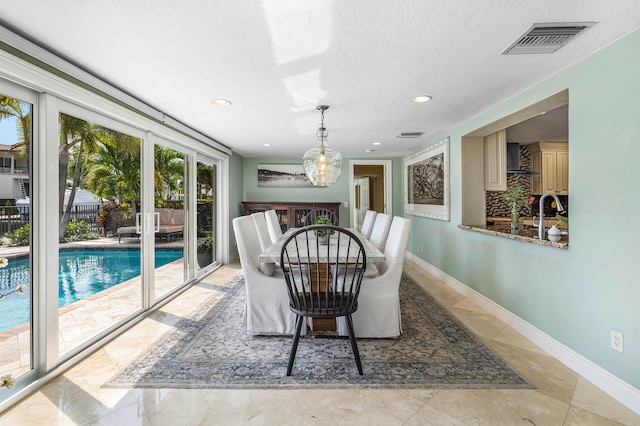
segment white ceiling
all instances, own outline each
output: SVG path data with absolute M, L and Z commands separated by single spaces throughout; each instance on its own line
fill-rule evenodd
M 430 0 L 234 0 L 21 0 L 0 3 L 0 23 L 180 121 L 222 143 L 244 156 L 299 158 L 316 143 L 315 133 L 321 120 L 315 105 L 328 104 L 325 123 L 329 133 L 328 142 L 346 157 L 376 157 L 399 156 L 574 63 L 640 27 L 640 0 L 618 0 L 613 3 L 599 0 L 444 1 Z M 599 22 L 554 54 L 526 55 L 500 55 L 504 50 L 536 22 Z M 411 103 L 411 97 L 422 94 L 434 96 L 432 101 L 422 104 Z M 397 139 L 400 132 L 425 132 L 418 139 Z M 213 98 L 226 98 L 234 103 L 229 107 L 213 106 Z M 366 153 L 373 142 L 381 142 L 374 153 Z

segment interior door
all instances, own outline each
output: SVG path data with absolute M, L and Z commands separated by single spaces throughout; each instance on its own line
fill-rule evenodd
M 365 212 L 370 209 L 370 199 L 369 180 L 368 176 L 363 178 L 359 178 L 355 180 L 356 184 L 355 186 L 356 196 L 355 210 L 354 214 L 355 224 L 356 229 L 360 229 L 364 218 Z
M 369 208 L 380 213 L 393 214 L 392 209 L 392 160 L 351 160 L 349 169 L 350 179 L 350 189 L 349 204 L 355 208 L 350 208 L 350 226 L 356 227 L 359 222 L 358 212 L 356 210 L 356 187 L 355 183 L 357 179 L 365 178 L 369 178 Z M 362 199 L 361 197 L 359 211 L 364 212 L 361 205 Z

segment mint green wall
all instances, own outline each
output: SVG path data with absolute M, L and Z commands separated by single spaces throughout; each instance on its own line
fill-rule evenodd
M 266 188 L 257 186 L 257 172 L 259 163 L 284 164 L 299 164 L 302 160 L 275 158 L 244 158 L 244 196 L 242 201 L 283 201 L 348 202 L 349 198 L 349 158 L 343 161 L 342 175 L 334 185 L 322 188 L 318 187 L 292 188 Z M 393 198 L 392 204 L 393 214 L 402 215 L 402 192 L 400 175 L 401 171 L 401 159 L 380 158 L 375 160 L 392 160 Z M 340 209 L 340 226 L 349 226 L 349 208 L 342 205 Z
M 638 192 L 640 183 L 640 31 L 636 31 L 588 58 L 457 127 L 436 137 L 425 146 L 450 135 L 451 222 L 408 216 L 413 224 L 409 251 L 481 293 L 580 354 L 636 387 L 640 387 L 640 240 L 640 196 Z M 569 143 L 570 243 L 568 251 L 466 231 L 457 227 L 461 222 L 461 136 L 567 88 L 569 92 Z M 610 349 L 610 328 L 624 333 L 624 355 Z

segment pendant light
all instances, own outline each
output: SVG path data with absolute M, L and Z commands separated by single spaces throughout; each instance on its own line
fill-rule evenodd
M 316 133 L 320 145 L 307 151 L 303 157 L 303 165 L 306 175 L 314 186 L 326 187 L 334 184 L 339 177 L 342 171 L 342 155 L 337 151 L 329 147 L 326 142 L 328 132 L 324 126 L 324 112 L 330 107 L 326 105 L 319 105 L 315 108 L 321 112 L 321 126 Z

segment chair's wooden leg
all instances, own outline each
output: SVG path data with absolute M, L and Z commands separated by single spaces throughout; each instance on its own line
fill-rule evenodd
M 290 352 L 286 376 L 290 376 L 294 362 L 296 353 L 301 331 L 303 321 L 305 317 L 298 315 L 296 319 L 296 328 Z
M 361 363 L 360 356 L 356 341 L 353 325 L 352 319 L 351 315 L 346 315 L 346 320 L 348 328 L 349 337 L 357 366 L 359 374 L 363 376 L 363 372 Z

